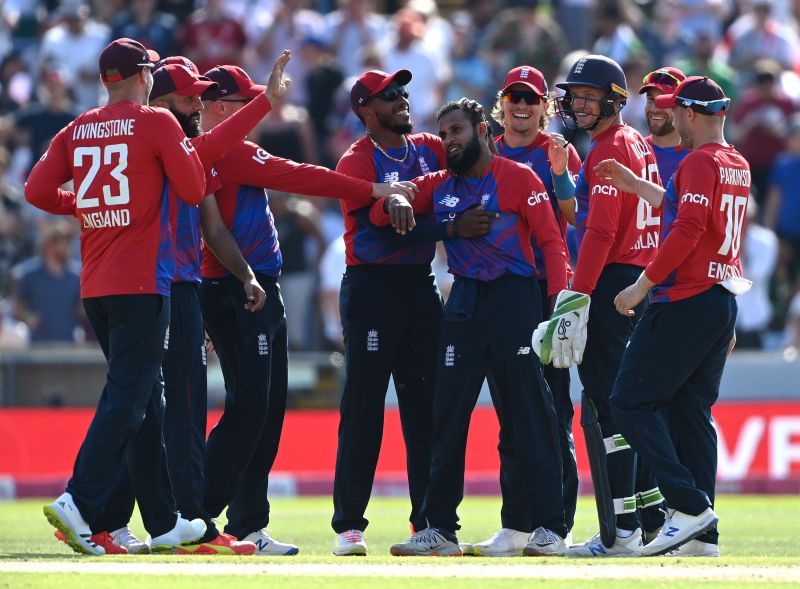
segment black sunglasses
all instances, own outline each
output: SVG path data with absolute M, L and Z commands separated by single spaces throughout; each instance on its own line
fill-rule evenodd
M 386 102 L 393 102 L 397 100 L 401 97 L 406 99 L 410 96 L 406 86 L 391 86 L 372 96 Z
M 528 105 L 535 105 L 540 103 L 541 97 L 533 91 L 509 91 L 502 94 L 502 98 L 504 102 L 516 104 L 523 100 Z

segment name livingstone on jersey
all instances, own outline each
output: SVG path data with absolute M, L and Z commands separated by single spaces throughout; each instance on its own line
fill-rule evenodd
M 135 119 L 131 118 L 127 119 L 115 119 L 106 121 L 74 125 L 72 138 L 73 140 L 94 139 L 98 139 L 122 136 L 133 136 Z

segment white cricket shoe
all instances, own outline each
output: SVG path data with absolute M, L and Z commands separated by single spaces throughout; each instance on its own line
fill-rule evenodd
M 114 544 L 127 549 L 128 553 L 133 554 L 146 554 L 150 552 L 150 549 L 145 542 L 140 539 L 126 526 L 110 533 L 111 538 Z
M 462 556 L 463 554 L 459 546 L 457 541 L 451 540 L 435 528 L 426 528 L 417 532 L 406 542 L 392 545 L 389 552 L 394 556 Z
M 655 556 L 664 554 L 699 536 L 714 526 L 720 520 L 710 507 L 699 514 L 694 516 L 672 509 L 668 509 L 666 520 L 658 536 L 642 550 L 642 556 Z
M 207 527 L 206 523 L 201 519 L 197 518 L 190 521 L 184 518 L 179 515 L 174 528 L 164 534 L 158 536 L 153 538 L 148 534 L 145 543 L 149 548 L 151 552 L 168 552 L 180 545 L 191 543 L 203 537 L 206 531 Z
M 583 544 L 579 544 L 571 547 L 566 551 L 565 556 L 571 558 L 632 558 L 641 556 L 643 547 L 642 536 L 642 532 L 639 527 L 628 537 L 624 537 L 616 536 L 614 544 L 610 547 L 606 547 L 602 541 L 599 533 Z
M 709 543 L 694 539 L 666 553 L 665 556 L 670 557 L 711 557 L 715 558 L 720 557 L 720 549 L 718 545 Z
M 475 556 L 502 557 L 510 557 L 521 556 L 524 548 L 527 544 L 530 537 L 530 533 L 507 528 L 502 528 L 490 538 L 474 545 Z
M 461 550 L 463 556 L 480 556 L 477 552 L 474 544 L 460 542 L 459 547 Z
M 66 542 L 75 552 L 92 555 L 104 555 L 106 550 L 91 539 L 92 533 L 90 527 L 83 518 L 74 502 L 70 493 L 65 492 L 52 503 L 43 507 L 43 513 L 51 524 L 64 535 Z
M 254 543 L 256 547 L 255 556 L 293 556 L 299 554 L 299 548 L 294 545 L 280 542 L 272 538 L 267 528 L 263 528 L 246 536 L 242 541 Z
M 337 556 L 366 556 L 367 552 L 367 545 L 364 539 L 363 531 L 355 529 L 351 529 L 341 533 L 337 533 L 334 539 L 333 554 Z
M 653 541 L 657 537 L 661 530 L 661 526 L 655 530 L 651 531 L 643 530 L 643 544 L 646 545 Z
M 528 542 L 522 550 L 523 556 L 563 556 L 567 549 L 567 547 L 562 537 L 546 528 L 539 527 L 534 530 L 528 538 Z

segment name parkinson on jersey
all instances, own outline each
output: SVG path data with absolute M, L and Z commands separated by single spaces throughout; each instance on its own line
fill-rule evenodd
M 122 227 L 130 225 L 130 211 L 127 209 L 115 209 L 81 214 L 84 229 L 101 229 L 111 227 Z
M 99 139 L 120 136 L 133 136 L 135 119 L 132 118 L 128 119 L 117 119 L 106 121 L 80 124 L 74 126 L 72 140 L 93 139 Z

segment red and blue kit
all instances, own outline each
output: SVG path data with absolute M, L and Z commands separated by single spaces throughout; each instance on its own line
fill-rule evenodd
M 550 199 L 550 204 L 563 238 L 566 243 L 567 227 L 567 221 L 561 212 L 554 190 L 548 154 L 551 136 L 541 131 L 531 145 L 514 148 L 510 147 L 504 142 L 502 135 L 494 141 L 499 155 L 527 166 L 531 168 L 540 178 Z M 574 146 L 570 144 L 568 148 L 568 162 L 567 169 L 574 179 L 579 174 L 581 166 L 581 160 Z M 537 271 L 537 279 L 546 281 L 547 277 L 544 262 L 544 255 L 533 237 L 532 244 Z
M 206 177 L 206 195 L 216 192 L 221 186 L 217 171 L 212 167 L 213 163 L 223 157 L 227 151 L 243 140 L 255 126 L 270 110 L 271 106 L 267 98 L 262 94 L 250 102 L 233 115 L 209 131 L 191 139 L 203 166 Z M 174 198 L 172 186 L 170 182 L 170 194 L 172 205 L 170 212 L 170 218 L 175 248 L 176 267 L 175 282 L 186 282 L 201 283 L 201 260 L 202 254 L 199 209 Z
M 338 162 L 337 171 L 347 175 L 380 183 L 394 182 L 414 178 L 441 169 L 445 158 L 440 139 L 432 134 L 423 133 L 405 136 L 407 148 L 386 149 L 387 159 L 367 136 L 354 143 Z M 381 242 L 369 228 L 365 226 L 366 220 L 357 218 L 353 213 L 374 203 L 367 197 L 353 198 L 341 202 L 345 223 L 346 265 L 377 264 L 400 265 L 430 265 L 435 251 L 435 243 L 420 245 L 398 246 Z
M 343 175 L 323 167 L 298 163 L 271 155 L 252 142 L 242 141 L 214 164 L 221 180 L 222 188 L 215 194 L 223 221 L 235 239 L 244 258 L 255 272 L 277 278 L 281 271 L 282 259 L 273 217 L 268 205 L 268 198 L 265 187 L 299 194 L 323 196 L 336 194 L 371 202 L 372 182 Z M 204 244 L 201 270 L 203 278 L 220 278 L 230 274 Z
M 536 267 L 531 246 L 531 236 L 535 236 L 542 250 L 549 278 L 548 285 L 549 294 L 556 294 L 566 287 L 566 247 L 549 202 L 550 198 L 541 179 L 526 166 L 501 157 L 495 157 L 480 178 L 452 175 L 447 169 L 413 180 L 421 188 L 412 205 L 415 211 L 435 213 L 438 222 L 447 222 L 469 208 L 481 205 L 488 211 L 499 212 L 500 218 L 491 221 L 490 232 L 483 236 L 470 239 L 453 238 L 445 241 L 449 270 L 452 274 L 482 281 L 492 281 L 507 273 L 525 277 L 535 277 Z M 372 207 L 370 218 L 376 226 L 386 226 L 389 222 L 388 214 L 383 211 L 383 201 L 377 201 Z
M 651 136 L 645 138 L 651 146 L 657 162 L 660 176 L 664 187 L 668 189 L 669 184 L 683 159 L 688 155 L 689 151 L 680 146 L 664 148 L 653 145 Z M 674 191 L 667 190 L 663 198 L 662 204 L 659 210 L 661 219 L 662 235 L 659 239 L 663 239 L 663 228 L 666 226 L 671 226 L 677 214 L 678 204 Z
M 661 249 L 646 270 L 646 276 L 656 284 L 651 291 L 651 302 L 664 302 L 681 300 L 698 294 L 731 277 L 742 277 L 740 254 L 742 239 L 742 227 L 750 191 L 751 179 L 749 164 L 733 147 L 716 144 L 707 144 L 689 153 L 683 161 L 668 187 L 664 200 L 678 202 L 677 215 L 673 221 L 663 225 Z
M 26 196 L 31 203 L 51 213 L 75 215 L 81 223 L 81 253 L 82 259 L 81 294 L 83 298 L 125 294 L 157 294 L 168 296 L 175 271 L 175 261 L 170 223 L 170 202 L 165 173 L 173 180 L 172 189 L 173 195 L 190 205 L 197 205 L 205 194 L 205 174 L 193 146 L 169 111 L 123 101 L 83 113 L 57 134 L 47 152 L 31 171 L 26 187 Z M 76 192 L 63 191 L 58 187 L 73 178 Z M 132 252 L 137 252 L 137 265 L 127 264 Z M 131 194 L 131 186 L 135 186 L 135 194 Z
M 659 184 L 660 180 L 657 162 L 649 145 L 637 131 L 626 125 L 617 125 L 603 131 L 593 139 L 577 182 L 575 193 L 578 203 L 576 222 L 579 256 L 573 284 L 573 290 L 591 294 L 604 267 L 616 263 L 645 267 L 652 259 L 658 247 L 660 219 L 649 204 L 637 195 L 620 191 L 608 182 L 597 177 L 593 168 L 604 159 L 615 159 L 642 177 Z

